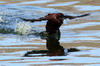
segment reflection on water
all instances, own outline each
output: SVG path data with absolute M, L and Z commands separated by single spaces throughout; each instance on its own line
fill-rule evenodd
M 56 0 L 29 0 L 8 0 L 3 1 L 1 0 L 0 3 L 0 18 L 1 16 L 4 22 L 6 22 L 7 20 L 8 23 L 0 23 L 0 28 L 7 27 L 14 29 L 15 28 L 16 18 L 18 22 L 23 22 L 17 17 L 30 18 L 35 18 L 43 16 L 47 14 L 48 13 L 58 12 L 62 12 L 68 14 L 72 14 L 73 11 L 74 15 L 77 15 L 81 13 L 86 13 L 87 11 L 91 13 L 91 15 L 87 17 L 75 19 L 76 20 L 68 20 L 68 23 L 63 25 L 60 29 L 61 29 L 61 34 L 62 32 L 61 39 L 56 41 L 59 43 L 57 44 L 61 43 L 60 44 L 64 49 L 65 47 L 64 52 L 65 52 L 67 56 L 45 56 L 47 55 L 41 57 L 41 54 L 29 54 L 32 56 L 36 56 L 34 57 L 22 57 L 27 51 L 38 50 L 42 50 L 40 49 L 46 50 L 45 46 L 46 44 L 46 40 L 43 40 L 33 35 L 29 36 L 21 36 L 10 34 L 0 34 L 0 66 L 60 66 L 70 66 L 100 66 L 100 59 L 99 61 L 100 55 L 100 27 L 99 29 L 100 21 L 100 10 L 100 6 L 96 3 L 94 2 L 99 2 L 99 0 L 94 0 L 93 4 L 90 4 L 89 1 L 91 0 L 77 0 L 79 1 L 68 0 L 68 2 L 67 2 L 63 0 L 62 1 Z M 30 23 L 33 28 L 33 30 L 41 31 L 45 31 L 44 27 L 45 23 L 45 20 L 44 22 Z M 66 53 L 68 52 L 68 48 L 74 48 L 72 47 L 82 50 L 83 51 Z M 49 7 L 51 6 L 56 6 L 54 7 Z M 33 6 L 31 4 L 35 5 Z M 66 6 L 69 5 L 71 6 Z M 57 10 L 60 9 L 62 10 Z M 86 5 L 87 4 L 89 5 Z
M 39 57 L 46 56 L 65 56 L 68 54 L 66 53 L 72 52 L 76 52 L 81 50 L 75 48 L 65 49 L 64 50 L 63 46 L 61 46 L 59 41 L 60 39 L 60 31 L 57 31 L 57 32 L 49 35 L 48 33 L 48 36 L 46 38 L 46 46 L 47 50 L 33 50 L 26 53 L 25 54 L 24 56 L 27 57 L 36 57 L 41 56 Z M 64 59 L 57 59 L 58 60 L 66 60 Z M 55 60 L 56 60 L 56 59 L 55 59 Z
M 63 63 L 64 64 L 71 63 L 73 65 L 75 63 L 80 64 L 84 63 L 84 65 L 87 65 L 87 63 L 91 64 L 92 63 L 99 63 L 100 62 L 98 58 L 100 57 L 100 54 L 98 54 L 98 50 L 100 50 L 99 48 L 92 49 L 93 47 L 92 48 L 91 46 L 91 50 L 79 52 L 70 53 L 70 55 L 64 56 L 59 56 L 61 57 L 57 56 L 55 56 L 49 57 L 51 56 L 47 57 L 49 56 L 39 57 L 17 57 L 20 56 L 23 52 L 24 54 L 24 51 L 12 53 L 11 54 L 9 53 L 4 54 L 6 53 L 2 53 L 3 55 L 2 57 L 1 55 L 1 60 L 3 60 L 4 60 L 6 61 L 3 61 L 1 61 L 2 63 L 0 63 L 0 65 L 4 65 L 2 64 L 7 65 L 5 64 L 4 63 L 6 63 L 11 66 L 15 65 L 13 64 L 21 65 L 21 64 L 24 65 L 28 65 L 43 64 L 58 64 Z M 58 59 L 65 59 L 67 60 L 62 60 L 62 61 Z M 10 55 L 11 56 L 6 56 L 4 55 L 8 55 L 6 54 Z M 90 47 L 84 47 L 86 49 Z M 55 62 L 53 59 L 57 59 L 56 60 Z M 80 47 L 79 47 L 77 48 L 82 48 Z M 8 59 L 13 59 L 11 60 Z M 9 61 L 7 61 L 6 60 L 9 60 Z M 50 61 L 52 60 L 53 60 L 54 61 Z M 20 64 L 18 64 L 19 62 Z M 95 57 L 96 56 L 98 57 Z

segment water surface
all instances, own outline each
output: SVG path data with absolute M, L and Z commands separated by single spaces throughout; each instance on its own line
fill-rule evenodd
M 73 1 L 75 0 L 62 0 L 64 1 L 58 0 L 17 0 L 1 0 L 0 3 L 0 29 L 4 28 L 5 29 L 12 30 L 14 31 L 16 27 L 16 24 L 24 22 L 25 24 L 27 23 L 23 21 L 18 17 L 27 18 L 36 18 L 41 17 L 49 13 L 57 13 L 59 12 L 70 15 L 78 15 L 86 13 L 90 13 L 91 15 L 82 18 L 78 18 L 71 20 L 67 19 L 67 23 L 65 20 L 65 23 L 61 26 L 60 31 L 61 29 L 61 36 L 60 43 L 65 49 L 72 48 L 76 48 L 82 50 L 78 52 L 73 52 L 69 53 L 65 56 L 53 56 L 27 57 L 23 57 L 23 56 L 27 51 L 36 50 L 46 50 L 46 40 L 41 39 L 39 36 L 32 35 L 26 35 L 22 36 L 17 34 L 12 33 L 14 32 L 7 33 L 9 34 L 0 33 L 0 66 L 41 66 L 100 66 L 100 27 L 100 5 L 99 0 L 92 1 L 90 0 L 83 1 L 81 0 Z M 46 21 L 40 21 L 42 22 L 29 23 L 23 28 L 24 27 L 19 27 L 26 30 L 30 29 L 34 30 L 37 32 L 45 31 L 45 27 Z M 33 27 L 31 29 L 27 26 Z M 21 32 L 23 32 L 22 30 Z M 26 29 L 27 28 L 29 29 Z

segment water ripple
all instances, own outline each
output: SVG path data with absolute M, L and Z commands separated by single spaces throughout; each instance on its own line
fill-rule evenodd
M 52 4 L 46 5 L 49 6 L 66 6 L 75 4 L 81 2 L 79 1 L 74 1 L 70 2 L 68 2 L 62 3 Z
M 77 10 L 84 11 L 91 11 L 96 10 L 100 10 L 100 6 L 87 5 L 75 5 L 74 7 L 79 9 Z
M 100 22 L 88 22 L 86 23 L 76 24 L 72 25 L 64 26 L 61 27 L 66 29 L 67 28 L 68 29 L 72 29 L 83 28 L 87 27 L 100 25 Z
M 46 0 L 39 0 L 35 1 L 30 1 L 19 3 L 16 4 L 39 4 L 52 2 L 55 0 L 48 0 L 50 1 Z

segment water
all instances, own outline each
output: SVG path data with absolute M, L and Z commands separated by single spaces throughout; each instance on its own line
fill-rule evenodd
M 64 1 L 56 0 L 15 0 L 0 0 L 0 31 L 3 33 L 0 33 L 0 66 L 41 66 L 100 66 L 100 27 L 100 5 L 99 0 L 92 1 L 90 0 L 76 0 L 78 1 L 72 0 L 62 0 Z M 19 25 L 19 26 L 27 31 L 24 31 L 24 32 L 20 30 L 22 34 L 24 33 L 24 35 L 21 35 L 16 34 L 12 31 L 16 31 L 15 30 L 17 26 L 15 25 L 25 21 L 23 21 L 18 17 L 27 18 L 36 18 L 44 16 L 49 13 L 59 13 L 57 12 L 61 12 L 65 14 L 74 15 L 78 15 L 86 13 L 90 13 L 90 15 L 86 17 L 78 18 L 71 20 L 67 19 L 67 22 L 66 22 L 61 26 L 60 31 L 61 29 L 61 34 L 60 45 L 62 45 L 65 49 L 72 48 L 76 48 L 82 50 L 78 52 L 71 52 L 66 54 L 68 55 L 64 56 L 41 56 L 41 53 L 36 55 L 40 55 L 40 56 L 34 57 L 23 57 L 23 56 L 27 51 L 36 50 L 46 50 L 46 40 L 44 40 L 37 36 L 32 34 L 31 35 L 27 35 L 28 31 L 30 33 L 31 30 L 35 31 L 38 33 L 42 31 L 45 31 L 45 27 L 46 21 L 36 22 L 33 23 L 25 22 L 25 27 L 26 25 L 27 29 L 26 28 Z M 1 31 L 1 29 L 6 29 L 6 31 L 4 30 Z M 34 53 L 33 55 L 35 55 Z

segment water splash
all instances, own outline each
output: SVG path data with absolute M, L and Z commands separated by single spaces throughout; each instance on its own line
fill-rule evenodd
M 0 23 L 3 22 L 4 22 L 3 17 L 4 16 L 0 16 Z
M 20 22 L 15 24 L 17 25 L 16 26 L 14 32 L 15 32 L 21 35 L 26 35 L 31 34 L 32 27 L 28 24 L 30 23 Z

